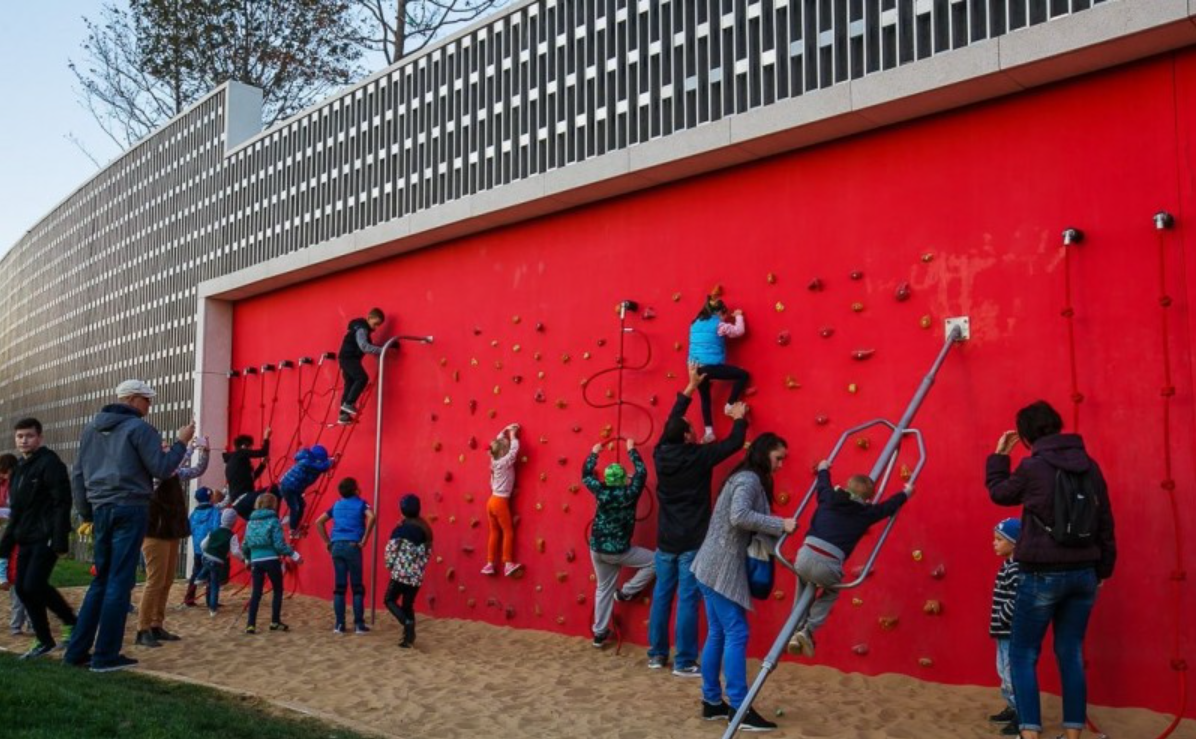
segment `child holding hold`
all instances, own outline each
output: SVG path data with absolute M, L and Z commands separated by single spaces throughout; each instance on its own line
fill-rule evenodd
M 208 586 L 206 601 L 210 616 L 216 616 L 219 606 L 219 592 L 222 584 L 228 581 L 232 557 L 245 559 L 239 540 L 233 529 L 238 517 L 236 511 L 231 508 L 225 508 L 219 512 L 219 525 L 207 533 L 201 542 L 200 549 L 204 561 L 203 568 Z
M 858 474 L 850 477 L 844 488 L 835 487 L 831 481 L 829 461 L 823 459 L 817 466 L 817 507 L 808 533 L 797 557 L 796 570 L 802 587 L 816 587 L 821 590 L 812 605 L 805 625 L 794 634 L 789 643 L 788 652 L 813 658 L 815 650 L 814 632 L 824 624 L 839 593 L 835 588 L 842 580 L 845 561 L 871 526 L 895 514 L 914 493 L 913 484 L 907 484 L 904 490 L 878 504 L 870 503 L 876 492 L 874 482 L 868 475 Z
M 311 448 L 301 447 L 294 457 L 295 464 L 286 471 L 279 482 L 280 492 L 288 507 L 290 536 L 293 541 L 298 538 L 305 508 L 304 494 L 307 488 L 314 484 L 322 474 L 326 473 L 333 465 L 333 460 L 329 459 L 326 448 L 316 443 Z
M 243 496 L 254 492 L 255 484 L 267 467 L 270 445 L 271 429 L 267 428 L 264 433 L 261 448 L 253 449 L 254 440 L 252 436 L 244 434 L 235 437 L 232 451 L 224 452 L 222 457 L 225 464 L 225 477 L 228 484 L 229 499 L 242 517 L 248 520 L 255 509 L 244 504 L 250 499 L 243 501 L 238 500 Z M 254 467 L 254 458 L 263 460 Z
M 739 399 L 747 385 L 749 374 L 744 370 L 726 363 L 726 339 L 742 337 L 745 332 L 743 312 L 739 309 L 730 314 L 722 299 L 711 294 L 691 324 L 689 342 L 689 363 L 697 368 L 698 373 L 705 376 L 707 381 L 698 386 L 705 432 L 700 443 L 709 443 L 715 441 L 711 403 L 710 388 L 713 381 L 732 381 L 732 389 L 724 409 L 729 414 L 731 408 Z
M 993 543 L 994 553 L 1003 559 L 994 583 L 989 634 L 996 642 L 996 664 L 1001 686 L 1001 692 L 1006 704 L 1002 711 L 988 717 L 992 723 L 1006 723 L 1000 733 L 1007 736 L 1020 736 L 1019 721 L 1014 697 L 1009 654 L 1015 605 L 1021 576 L 1018 564 L 1013 558 L 1014 548 L 1020 535 L 1021 521 L 1016 518 L 1007 518 L 998 523 L 994 529 Z
M 393 530 L 385 550 L 385 565 L 390 574 L 390 580 L 384 598 L 384 605 L 403 627 L 404 633 L 399 648 L 411 648 L 416 638 L 414 612 L 415 600 L 423 580 L 430 555 L 433 537 L 429 524 L 421 516 L 421 502 L 417 495 L 409 494 L 400 499 L 400 511 L 404 518 Z
M 367 386 L 369 379 L 361 361 L 366 354 L 374 354 L 381 358 L 382 346 L 372 343 L 372 333 L 385 322 L 385 316 L 382 310 L 376 307 L 371 309 L 365 318 L 356 318 L 349 322 L 338 356 L 338 363 L 343 376 L 343 391 L 338 424 L 349 424 L 358 413 L 356 402 Z M 391 346 L 397 351 L 398 347 L 397 342 Z
M 509 577 L 523 567 L 514 561 L 514 529 L 510 508 L 510 500 L 515 484 L 515 465 L 520 447 L 518 438 L 519 424 L 515 423 L 504 428 L 490 445 L 491 467 L 491 486 L 492 494 L 487 505 L 487 515 L 489 523 L 488 560 L 480 574 L 493 576 L 496 572 L 496 563 L 504 563 L 504 575 Z
M 281 621 L 281 611 L 284 592 L 282 557 L 290 557 L 296 564 L 301 561 L 301 556 L 288 545 L 283 535 L 277 512 L 278 504 L 277 497 L 270 493 L 262 493 L 255 502 L 255 509 L 246 528 L 243 549 L 243 557 L 250 565 L 251 570 L 252 592 L 248 610 L 246 634 L 256 634 L 256 618 L 263 592 L 265 579 L 269 579 L 272 589 L 271 631 L 289 631 L 289 626 Z

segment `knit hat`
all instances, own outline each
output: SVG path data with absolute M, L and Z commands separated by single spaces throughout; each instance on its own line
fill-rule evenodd
M 228 528 L 232 528 L 238 517 L 237 511 L 233 507 L 228 507 L 221 512 L 220 521 L 222 527 Z
M 626 472 L 623 466 L 618 463 L 613 463 L 604 470 L 604 479 L 607 485 L 613 487 L 619 487 L 626 484 Z
M 315 444 L 310 449 L 310 454 L 312 459 L 321 462 L 328 460 L 328 454 L 326 449 L 323 445 Z
M 1014 518 L 1007 518 L 998 523 L 994 530 L 996 534 L 1013 543 L 1016 543 L 1020 535 L 1021 525 L 1020 519 Z
M 206 504 L 210 502 L 211 496 L 211 490 L 207 487 L 199 487 L 194 494 L 196 502 L 202 504 Z
M 419 516 L 421 511 L 421 502 L 419 497 L 414 494 L 406 494 L 399 502 L 400 511 L 404 517 L 411 518 L 415 518 Z

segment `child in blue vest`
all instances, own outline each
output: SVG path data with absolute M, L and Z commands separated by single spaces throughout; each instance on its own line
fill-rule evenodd
M 310 448 L 301 447 L 294 457 L 295 464 L 285 472 L 279 483 L 280 492 L 288 507 L 290 536 L 292 540 L 298 538 L 305 508 L 304 494 L 307 488 L 314 484 L 318 478 L 332 467 L 333 461 L 328 458 L 327 449 L 318 443 Z
M 301 556 L 286 543 L 277 514 L 278 502 L 276 496 L 270 493 L 263 493 L 255 500 L 255 508 L 246 527 L 244 542 L 242 546 L 243 557 L 249 564 L 251 571 L 252 592 L 248 610 L 247 634 L 255 634 L 257 613 L 263 593 L 265 579 L 270 579 L 272 591 L 271 631 L 289 631 L 289 626 L 281 621 L 281 611 L 284 592 L 282 557 L 290 557 L 296 564 L 301 561 Z
M 364 621 L 364 589 L 362 561 L 362 551 L 375 524 L 375 514 L 361 497 L 357 481 L 353 478 L 343 478 L 338 485 L 338 492 L 342 498 L 316 520 L 316 529 L 331 553 L 335 572 L 335 583 L 333 600 L 335 620 L 334 633 L 342 636 L 345 632 L 345 593 L 347 584 L 351 584 L 353 592 L 353 606 L 356 634 L 363 634 L 369 631 Z M 326 529 L 326 522 L 331 519 L 333 523 L 331 537 Z
M 715 440 L 712 417 L 710 390 L 712 381 L 732 381 L 732 389 L 724 410 L 729 413 L 731 406 L 737 402 L 747 386 L 749 375 L 745 370 L 726 363 L 726 338 L 738 338 L 745 334 L 743 311 L 737 310 L 730 314 L 722 300 L 711 295 L 691 324 L 689 344 L 689 364 L 697 368 L 698 373 L 705 376 L 707 380 L 698 387 L 705 430 L 701 443 L 709 443 Z M 727 320 L 729 314 L 733 322 Z
M 391 576 L 384 598 L 385 606 L 403 627 L 404 633 L 399 646 L 403 648 L 411 648 L 415 640 L 415 627 L 414 610 L 415 600 L 424 577 L 432 546 L 432 531 L 427 522 L 420 516 L 421 501 L 415 494 L 407 494 L 400 502 L 400 511 L 404 518 L 393 530 L 385 551 L 385 565 Z

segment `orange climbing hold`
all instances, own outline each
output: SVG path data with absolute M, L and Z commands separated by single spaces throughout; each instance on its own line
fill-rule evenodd
M 862 302 L 854 302 L 851 306 L 851 310 L 858 313 L 863 311 L 866 308 Z
M 891 631 L 895 629 L 899 623 L 899 618 L 895 616 L 890 616 L 886 617 L 882 616 L 877 620 L 882 630 Z
M 923 607 L 923 613 L 930 615 L 940 615 L 942 612 L 942 605 L 940 601 L 936 600 L 927 600 Z
M 558 583 L 565 583 L 568 578 L 568 573 L 563 571 L 558 571 L 555 576 Z

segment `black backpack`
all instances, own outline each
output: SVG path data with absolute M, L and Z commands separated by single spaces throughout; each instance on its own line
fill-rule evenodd
M 1097 530 L 1098 512 L 1100 504 L 1095 476 L 1091 473 L 1075 473 L 1057 469 L 1054 490 L 1054 526 L 1049 526 L 1036 515 L 1031 514 L 1034 519 L 1059 545 L 1067 547 L 1082 547 L 1094 543 Z

